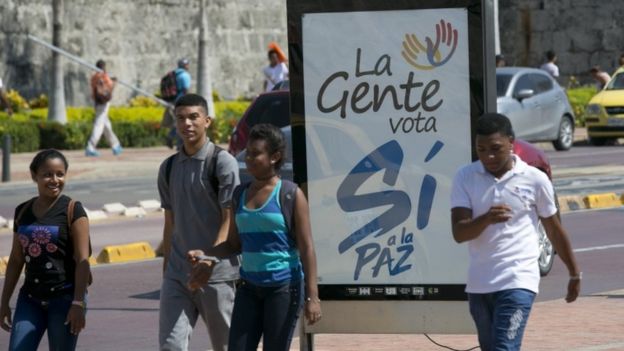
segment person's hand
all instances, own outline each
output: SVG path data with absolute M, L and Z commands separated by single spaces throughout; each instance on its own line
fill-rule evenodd
M 4 305 L 0 306 L 0 327 L 5 330 L 5 331 L 10 332 L 12 327 L 11 310 L 9 306 L 7 305 Z
M 487 219 L 491 224 L 500 223 L 508 221 L 511 217 L 511 208 L 507 205 L 501 204 L 492 206 L 486 214 Z
M 202 260 L 196 262 L 193 266 L 189 278 L 187 285 L 190 290 L 193 291 L 197 290 L 207 283 L 211 276 L 214 268 L 215 262 L 210 260 Z
M 65 325 L 69 324 L 70 328 L 70 332 L 74 335 L 78 335 L 82 330 L 85 326 L 85 312 L 82 306 L 72 304 L 70 308 L 66 318 Z
M 573 302 L 576 300 L 580 293 L 580 288 L 581 280 L 579 279 L 570 279 L 568 283 L 567 294 L 565 300 L 569 303 Z
M 319 321 L 321 319 L 322 315 L 320 301 L 318 298 L 315 298 L 305 302 L 305 316 L 309 324 L 312 325 Z
M 199 262 L 199 257 L 204 255 L 204 251 L 202 250 L 191 250 L 187 252 L 187 259 L 190 263 L 194 265 Z

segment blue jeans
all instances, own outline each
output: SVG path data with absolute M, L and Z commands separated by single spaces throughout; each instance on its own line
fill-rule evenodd
M 274 287 L 267 287 L 254 285 L 244 280 L 236 293 L 228 344 L 228 351 L 256 351 L 261 337 L 263 338 L 263 350 L 278 351 L 289 350 L 292 337 L 304 301 L 303 286 L 303 281 Z
M 503 351 L 520 350 L 523 334 L 536 293 L 523 289 L 511 289 L 485 294 L 468 294 L 469 299 L 470 311 L 477 328 L 480 347 L 484 351 Z
M 77 335 L 71 334 L 70 326 L 65 324 L 68 312 L 73 298 L 73 294 L 65 294 L 45 301 L 36 299 L 30 296 L 22 290 L 19 294 L 14 315 L 9 345 L 9 351 L 16 351 L 20 350 L 27 351 L 37 350 L 39 344 L 46 329 L 48 333 L 49 350 L 68 351 L 75 350 L 77 339 Z

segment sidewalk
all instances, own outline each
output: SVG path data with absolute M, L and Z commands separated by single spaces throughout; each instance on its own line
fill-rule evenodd
M 83 150 L 77 150 L 63 151 L 69 162 L 68 178 L 72 180 L 89 180 L 122 177 L 131 177 L 156 176 L 159 164 L 168 156 L 175 152 L 164 146 L 147 148 L 126 148 L 120 156 L 113 156 L 110 149 L 100 149 L 101 157 L 86 157 Z M 10 155 L 11 182 L 30 182 L 29 165 L 36 152 L 29 153 L 18 153 Z M 587 139 L 586 128 L 576 128 L 574 137 L 575 143 L 581 143 Z M 540 143 L 540 148 L 552 147 L 550 143 Z M 0 187 L 9 185 L 5 183 L 0 183 Z M 227 149 L 227 144 L 221 146 Z
M 562 351 L 607 351 L 624 350 L 624 289 L 604 294 L 580 297 L 575 303 L 567 304 L 563 299 L 536 303 L 533 308 L 524 337 L 522 350 L 537 351 L 557 350 Z M 413 350 L 445 350 L 435 345 L 423 335 L 373 335 L 369 334 L 341 335 L 326 334 L 315 336 L 315 351 L 328 350 L 354 351 L 369 350 L 386 351 Z M 476 335 L 429 335 L 436 342 L 457 350 L 468 350 L 478 345 Z M 299 350 L 298 339 L 293 341 L 292 350 Z

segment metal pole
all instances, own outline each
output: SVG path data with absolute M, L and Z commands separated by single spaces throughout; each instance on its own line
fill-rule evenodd
M 299 329 L 300 351 L 314 351 L 314 334 L 310 333 L 307 333 L 305 329 L 305 319 L 302 314 L 299 321 L 300 328 Z
M 2 182 L 10 182 L 10 165 L 11 143 L 11 136 L 8 134 L 4 134 L 3 138 L 2 153 Z
M 63 55 L 77 63 L 78 63 L 94 71 L 101 72 L 102 70 L 90 63 L 81 58 L 74 55 L 54 45 L 52 45 L 34 36 L 29 34 L 27 39 L 29 39 L 41 45 L 42 45 L 55 52 Z M 130 89 L 155 100 L 159 103 L 165 107 L 171 104 L 142 89 L 134 86 L 131 84 L 124 81 L 118 79 L 117 82 L 118 83 L 125 86 Z

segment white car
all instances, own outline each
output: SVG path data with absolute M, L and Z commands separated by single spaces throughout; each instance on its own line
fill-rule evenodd
M 496 69 L 497 95 L 497 111 L 510 119 L 517 138 L 532 142 L 551 141 L 556 149 L 561 151 L 570 149 L 573 143 L 574 129 L 574 114 L 565 92 L 559 85 L 547 72 L 538 69 L 522 67 L 504 67 Z

